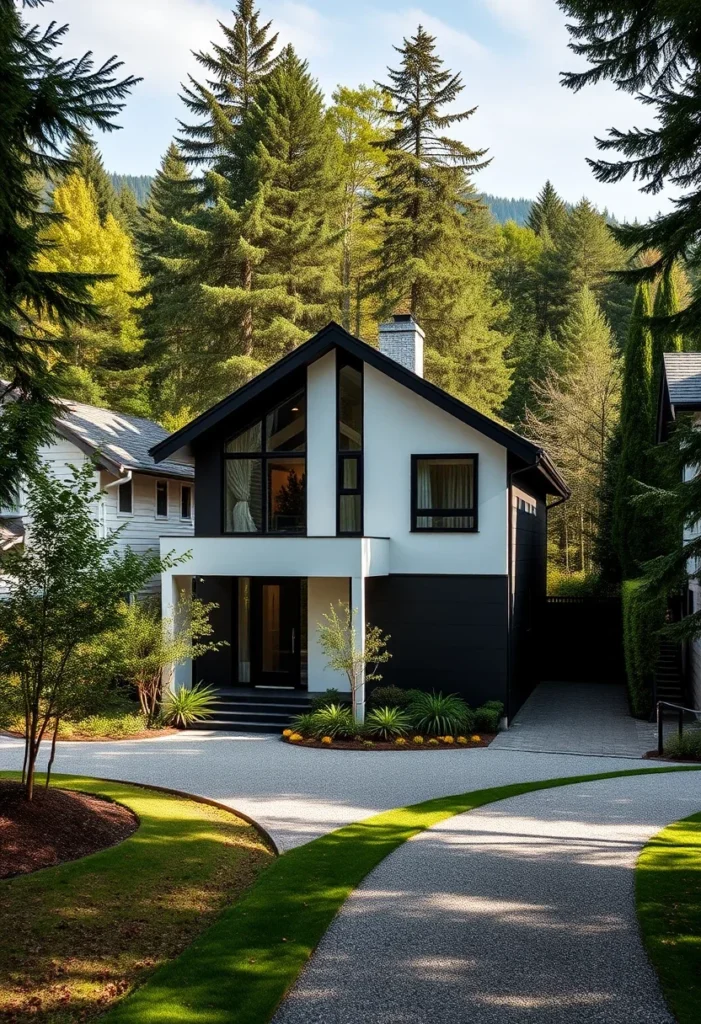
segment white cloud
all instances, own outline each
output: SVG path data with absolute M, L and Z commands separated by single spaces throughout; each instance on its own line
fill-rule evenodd
M 274 28 L 280 34 L 280 42 L 284 44 L 292 44 L 299 55 L 307 59 L 324 54 L 333 43 L 333 23 L 312 7 L 305 4 L 283 0 L 283 2 L 266 6 L 265 11 L 266 19 L 272 15 Z
M 427 32 L 440 40 L 441 52 L 464 58 L 473 58 L 486 54 L 486 49 L 469 33 L 455 28 L 421 8 L 413 7 L 402 9 L 396 12 L 370 13 L 370 17 L 395 45 L 400 45 L 402 38 L 414 35 L 420 24 Z
M 554 42 L 562 43 L 567 37 L 564 19 L 556 5 L 555 0 L 481 0 L 482 4 L 495 18 L 505 31 L 523 36 L 538 44 L 549 47 Z

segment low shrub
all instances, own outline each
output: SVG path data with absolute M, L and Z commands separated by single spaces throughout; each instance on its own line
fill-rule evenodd
M 322 744 L 329 745 L 331 745 L 333 741 L 331 736 L 326 735 L 328 736 L 323 736 L 321 740 Z
M 461 745 L 465 745 L 469 742 L 468 741 L 466 737 L 461 735 L 457 737 L 457 743 Z
M 577 571 L 568 572 L 556 566 L 548 566 L 547 577 L 547 592 L 549 596 L 588 597 L 595 596 L 601 592 L 602 586 L 600 578 L 597 573 Z
M 422 745 L 424 742 L 424 737 L 419 735 L 414 735 L 413 740 L 414 744 L 418 745 Z
M 474 743 L 480 743 L 481 741 L 481 736 L 475 734 L 470 737 L 470 741 Z
M 186 727 L 197 722 L 202 722 L 213 715 L 215 708 L 215 689 L 211 686 L 205 686 L 200 683 L 190 688 L 182 686 L 176 690 L 168 692 L 162 702 L 161 711 L 162 720 L 168 725 L 179 727 Z
M 329 736 L 334 739 L 349 738 L 356 734 L 357 728 L 350 708 L 339 704 L 332 704 L 316 711 L 311 714 L 311 735 L 317 737 Z
M 701 759 L 701 728 L 687 728 L 680 737 L 676 731 L 665 743 L 665 754 L 674 757 L 694 759 Z
M 388 707 L 375 708 L 368 713 L 365 724 L 368 734 L 385 740 L 390 740 L 400 736 L 404 736 L 409 730 L 411 726 L 411 720 L 407 713 L 399 707 Z
M 332 705 L 341 703 L 341 695 L 339 690 L 335 688 L 330 688 L 323 692 L 310 697 L 310 709 L 311 713 L 322 709 Z
M 405 737 L 401 736 L 395 739 L 395 745 L 400 746 L 406 746 L 407 744 L 407 740 Z
M 437 738 L 433 737 L 428 740 L 428 745 L 434 746 L 438 746 L 439 745 L 439 741 Z
M 416 692 L 408 711 L 415 728 L 422 733 L 435 736 L 458 733 L 461 728 L 472 729 L 474 715 L 464 701 L 455 694 Z
M 659 632 L 664 626 L 666 603 L 663 598 L 652 596 L 642 588 L 642 580 L 629 580 L 622 584 L 623 637 L 628 694 L 632 713 L 635 717 L 648 718 L 652 710 L 654 677 L 659 651 L 660 641 Z
M 393 685 L 387 686 L 380 686 L 373 689 L 368 699 L 368 704 L 370 707 L 377 708 L 381 707 L 406 709 L 412 701 L 412 691 L 404 690 L 397 686 Z
M 304 736 L 310 736 L 314 735 L 315 725 L 314 713 L 308 712 L 295 716 L 292 720 L 292 726 L 294 731 Z
M 455 740 L 453 736 L 451 735 L 447 735 L 442 737 L 442 742 L 448 745 L 450 745 L 454 744 Z
M 474 727 L 480 731 L 491 733 L 497 733 L 499 724 L 504 711 L 504 704 L 498 701 L 490 701 L 475 710 L 474 715 Z

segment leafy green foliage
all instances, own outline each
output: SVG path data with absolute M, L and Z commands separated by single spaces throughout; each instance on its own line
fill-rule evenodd
M 379 665 L 387 663 L 391 657 L 386 646 L 391 637 L 383 634 L 379 627 L 366 623 L 364 646 L 360 646 L 354 621 L 356 613 L 340 600 L 337 607 L 332 604 L 329 613 L 323 614 L 323 621 L 317 624 L 317 641 L 328 660 L 328 668 L 346 673 L 350 686 L 354 718 L 359 719 L 359 689 L 364 682 L 379 681 L 382 677 L 378 670 Z
M 472 726 L 474 717 L 467 704 L 459 696 L 452 694 L 445 695 L 441 692 L 432 691 L 431 693 L 423 692 L 416 692 L 408 711 L 414 726 L 419 733 L 432 736 L 441 735 L 453 735 Z
M 311 716 L 311 732 L 317 739 L 327 735 L 333 738 L 351 738 L 357 730 L 351 711 L 347 706 L 339 704 L 332 704 L 315 711 Z
M 621 589 L 623 613 L 623 637 L 628 693 L 632 713 L 637 717 L 647 718 L 652 711 L 654 675 L 660 648 L 660 633 L 664 625 L 666 606 L 666 594 L 655 595 L 643 586 L 643 580 L 624 581 Z
M 368 702 L 372 707 L 407 708 L 411 702 L 414 691 L 404 690 L 397 686 L 393 685 L 376 687 L 371 691 Z
M 407 712 L 398 707 L 385 707 L 376 707 L 367 714 L 365 726 L 369 735 L 385 740 L 390 740 L 406 735 L 412 724 L 412 719 Z
M 340 691 L 336 688 L 328 688 L 322 693 L 314 693 L 310 698 L 310 707 L 313 712 L 331 704 L 338 704 L 342 701 Z
M 169 725 L 174 725 L 178 727 L 186 727 L 211 717 L 215 709 L 215 698 L 216 692 L 214 687 L 197 684 L 190 688 L 183 686 L 167 692 L 161 706 L 161 714 L 164 722 Z
M 293 717 L 291 723 L 291 727 L 302 736 L 306 737 L 310 737 L 314 735 L 315 725 L 315 712 L 306 712 Z
M 665 754 L 672 757 L 679 758 L 697 759 L 701 760 L 701 728 L 695 727 L 685 728 L 681 736 L 676 732 L 672 732 L 665 740 Z
M 474 710 L 474 727 L 478 732 L 495 733 L 498 731 L 499 724 L 504 712 L 504 704 L 499 701 L 489 701 Z

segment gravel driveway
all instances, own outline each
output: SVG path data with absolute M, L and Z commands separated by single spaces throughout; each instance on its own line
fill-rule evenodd
M 701 774 L 683 773 L 575 785 L 513 798 L 449 820 L 406 843 L 380 865 L 351 896 L 322 941 L 304 974 L 274 1019 L 274 1024 L 399 1024 L 464 1024 L 673 1024 L 639 938 L 634 903 L 634 865 L 639 851 L 648 838 L 669 822 L 701 810 Z

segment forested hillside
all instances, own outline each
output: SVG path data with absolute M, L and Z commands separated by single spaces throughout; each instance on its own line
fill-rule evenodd
M 121 192 L 123 188 L 128 188 L 133 192 L 138 204 L 143 206 L 147 204 L 153 180 L 153 175 L 134 175 L 110 173 L 109 177 L 112 186 L 117 193 Z

